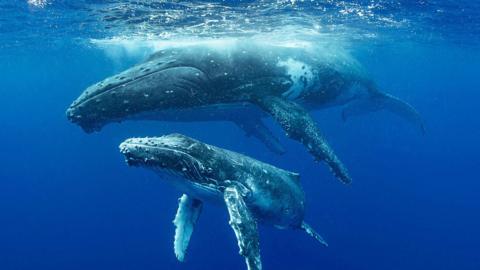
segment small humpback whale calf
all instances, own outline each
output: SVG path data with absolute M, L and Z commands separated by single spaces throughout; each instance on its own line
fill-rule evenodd
M 197 121 L 230 121 L 236 124 L 248 134 L 259 139 L 275 153 L 284 153 L 284 148 L 262 121 L 262 117 L 270 116 L 277 121 L 289 137 L 302 143 L 316 160 L 325 162 L 340 181 L 350 183 L 351 179 L 345 167 L 325 140 L 316 124 L 307 111 L 338 105 L 345 105 L 342 115 L 344 120 L 352 116 L 383 109 L 396 113 L 423 130 L 423 122 L 413 107 L 395 97 L 379 91 L 373 81 L 367 76 L 358 63 L 349 56 L 313 46 L 297 47 L 264 44 L 259 42 L 233 41 L 226 44 L 206 43 L 168 48 L 155 53 L 144 62 L 89 87 L 68 107 L 67 114 L 69 120 L 79 125 L 87 132 L 98 131 L 108 123 L 126 120 Z
M 237 238 L 240 254 L 244 257 L 249 270 L 262 270 L 257 225 L 257 221 L 266 224 L 272 225 L 281 229 L 298 229 L 305 232 L 327 247 L 325 240 L 310 227 L 304 220 L 304 206 L 305 202 L 304 193 L 300 184 L 299 174 L 287 171 L 259 161 L 241 154 L 210 145 L 180 134 L 172 134 L 167 136 L 148 138 L 133 138 L 125 140 L 119 147 L 128 165 L 146 168 L 153 171 L 184 193 L 180 198 L 177 212 L 173 222 L 176 227 L 174 241 L 174 251 L 178 260 L 183 261 L 189 242 L 203 206 L 203 202 L 220 202 L 226 205 L 230 218 L 229 223 Z

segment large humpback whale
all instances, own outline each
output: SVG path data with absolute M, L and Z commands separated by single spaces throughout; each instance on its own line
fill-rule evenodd
M 172 134 L 167 136 L 152 138 L 136 138 L 128 139 L 120 145 L 120 150 L 125 156 L 128 165 L 142 167 L 153 170 L 183 192 L 174 221 L 175 227 L 174 250 L 178 260 L 183 261 L 193 230 L 201 212 L 203 201 L 223 202 L 227 207 L 230 218 L 230 224 L 237 238 L 240 254 L 244 256 L 249 270 L 258 270 L 262 268 L 261 264 L 257 226 L 257 221 L 275 226 L 284 229 L 301 229 L 327 247 L 327 242 L 308 225 L 304 221 L 304 194 L 300 184 L 298 174 L 286 171 L 243 155 L 200 142 L 180 134 Z
M 68 118 L 79 125 L 87 132 L 96 131 L 108 123 L 131 119 L 143 119 L 171 121 L 198 121 L 227 120 L 235 123 L 249 134 L 260 139 L 271 149 L 276 152 L 284 152 L 282 146 L 262 122 L 261 116 L 271 115 L 282 127 L 289 137 L 302 143 L 316 159 L 325 161 L 340 180 L 347 183 L 351 180 L 345 168 L 324 139 L 315 123 L 306 111 L 336 105 L 346 105 L 342 114 L 344 119 L 351 116 L 382 109 L 390 110 L 409 120 L 422 129 L 423 125 L 417 113 L 411 106 L 388 94 L 380 92 L 355 61 L 349 57 L 342 57 L 338 54 L 313 47 L 292 47 L 268 45 L 253 42 L 239 41 L 223 46 L 207 44 L 174 47 L 162 50 L 154 54 L 144 62 L 87 88 L 78 99 L 74 101 L 67 111 Z

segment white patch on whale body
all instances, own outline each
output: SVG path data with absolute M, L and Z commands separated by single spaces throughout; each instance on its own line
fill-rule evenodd
M 281 67 L 285 67 L 287 71 L 287 75 L 289 75 L 293 83 L 291 87 L 285 92 L 282 95 L 287 98 L 293 100 L 298 98 L 314 84 L 314 75 L 311 67 L 305 63 L 291 58 L 287 59 L 289 60 L 283 61 L 278 61 L 277 66 Z
M 46 1 L 48 0 L 28 0 L 27 3 L 31 6 L 38 8 L 43 8 L 48 4 L 50 4 Z

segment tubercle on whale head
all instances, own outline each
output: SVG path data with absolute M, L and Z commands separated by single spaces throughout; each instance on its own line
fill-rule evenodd
M 111 80 L 111 78 L 107 78 L 106 80 L 88 87 L 66 110 L 66 116 L 69 121 L 80 126 L 86 133 L 90 133 L 100 131 L 102 127 L 120 117 L 117 116 L 122 115 L 122 111 L 127 112 L 131 110 L 128 97 L 123 97 L 119 95 L 119 89 L 124 88 L 125 84 L 119 84 L 112 86 L 113 84 L 104 82 Z
M 125 157 L 127 164 L 130 166 L 142 167 L 156 171 L 165 172 L 177 175 L 195 182 L 203 182 L 205 177 L 210 173 L 207 162 L 201 158 L 205 145 L 195 140 L 180 134 L 171 134 L 160 137 L 130 138 L 121 143 L 119 147 L 120 151 Z
M 77 124 L 87 133 L 99 132 L 105 124 L 102 123 L 96 119 L 94 117 L 90 116 L 91 119 L 85 119 L 85 116 L 81 113 L 78 112 L 76 108 L 71 106 L 66 111 L 66 115 L 68 120 L 73 123 Z
M 87 132 L 93 132 L 112 122 L 129 119 L 134 119 L 140 115 L 147 115 L 152 112 L 177 108 L 202 105 L 205 101 L 205 95 L 202 90 L 207 89 L 208 78 L 198 69 L 186 66 L 168 66 L 162 62 L 157 63 L 166 65 L 154 65 L 152 61 L 134 67 L 124 72 L 89 87 L 72 104 L 67 110 L 67 118 L 72 122 L 79 125 Z M 142 69 L 146 73 L 140 73 Z
M 71 122 L 79 125 L 87 133 L 98 131 L 104 126 L 112 122 L 117 122 L 122 119 L 139 111 L 151 109 L 154 105 L 159 103 L 155 99 L 155 95 L 161 93 L 157 90 L 165 83 L 165 76 L 161 76 L 162 71 L 169 69 L 166 63 L 155 61 L 150 61 L 148 62 L 139 64 L 118 74 L 107 78 L 90 86 L 75 100 L 71 104 L 66 111 L 67 119 Z M 142 107 L 134 106 L 136 104 L 142 104 Z

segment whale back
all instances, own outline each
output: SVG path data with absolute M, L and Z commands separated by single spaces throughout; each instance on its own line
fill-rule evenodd
M 304 193 L 300 183 L 300 179 L 299 174 L 284 170 L 241 154 L 212 146 L 210 146 L 214 151 L 215 155 L 218 159 L 216 166 L 220 175 L 224 176 L 223 184 L 228 185 L 232 184 L 239 185 L 245 188 L 246 202 L 254 215 L 263 222 L 283 228 L 293 227 L 296 228 L 300 226 L 304 216 Z

